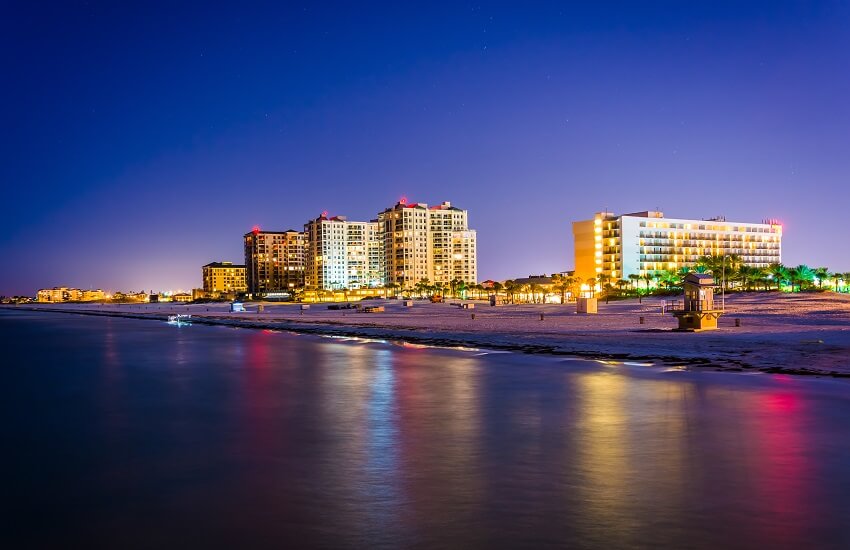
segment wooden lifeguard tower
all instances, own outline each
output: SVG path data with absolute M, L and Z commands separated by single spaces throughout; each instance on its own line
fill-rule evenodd
M 678 319 L 679 325 L 677 330 L 684 331 L 700 331 L 717 329 L 718 318 L 723 314 L 723 309 L 716 309 L 713 301 L 714 281 L 712 275 L 696 273 L 688 273 L 683 280 L 684 293 L 683 302 L 675 301 L 670 303 L 667 309 Z

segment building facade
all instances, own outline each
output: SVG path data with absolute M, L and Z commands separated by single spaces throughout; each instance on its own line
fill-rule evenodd
M 384 278 L 386 282 L 395 284 L 402 288 L 410 288 L 423 279 L 446 283 L 457 279 L 471 284 L 477 282 L 477 236 L 474 230 L 468 229 L 468 211 L 453 207 L 449 201 L 430 208 L 425 203 L 409 203 L 403 199 L 378 215 L 379 230 L 383 235 L 384 255 Z
M 370 288 L 383 285 L 383 243 L 378 222 L 349 221 L 345 216 L 329 217 L 325 213 L 305 224 L 306 247 L 305 283 L 308 288 L 327 290 Z
M 662 212 L 646 211 L 622 215 L 603 212 L 597 213 L 593 219 L 573 223 L 575 274 L 586 280 L 604 274 L 613 279 L 627 279 L 631 274 L 640 276 L 692 266 L 700 256 L 738 255 L 745 266 L 762 267 L 781 262 L 782 226 L 777 222 L 768 220 L 762 223 L 728 222 L 723 218 L 701 220 L 666 218 Z
M 103 290 L 99 289 L 93 290 L 83 290 L 74 288 L 62 287 L 56 287 L 49 289 L 41 289 L 37 291 L 37 302 L 50 303 L 74 301 L 79 301 L 83 302 L 104 300 L 106 296 Z
M 244 243 L 246 278 L 246 286 L 249 293 L 256 295 L 262 295 L 268 293 L 289 292 L 304 286 L 306 241 L 304 233 L 292 230 L 280 232 L 270 231 L 260 231 L 258 227 L 244 235 Z
M 231 262 L 212 262 L 202 267 L 202 272 L 203 288 L 204 292 L 211 296 L 223 293 L 242 293 L 247 292 L 246 271 L 245 265 L 235 265 Z
M 452 206 L 448 201 L 428 209 L 428 278 L 431 282 L 447 284 L 453 280 L 459 280 L 469 283 L 477 283 L 477 235 L 475 231 L 468 228 L 468 212 Z

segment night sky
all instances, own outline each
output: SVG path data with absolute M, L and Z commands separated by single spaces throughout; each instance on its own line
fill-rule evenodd
M 470 211 L 470 225 L 479 231 L 479 279 L 499 279 L 572 269 L 571 221 L 588 218 L 601 209 L 626 212 L 658 208 L 674 218 L 724 215 L 731 221 L 783 220 L 783 262 L 850 271 L 847 221 L 850 207 L 850 2 L 644 2 L 570 7 L 524 2 L 498 7 L 460 2 L 315 4 L 219 9 L 200 4 L 57 3 L 5 2 L 0 22 L 2 112 L 0 251 L 0 294 L 33 294 L 38 287 L 69 286 L 115 290 L 198 288 L 202 264 L 223 259 L 242 263 L 242 235 L 256 225 L 269 230 L 297 229 L 323 211 L 368 220 L 403 196 L 415 202 L 449 201 Z

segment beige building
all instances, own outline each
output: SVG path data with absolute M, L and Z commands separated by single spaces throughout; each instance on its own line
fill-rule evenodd
M 453 280 L 461 280 L 468 283 L 477 283 L 477 235 L 475 231 L 468 228 L 468 211 L 453 207 L 448 201 L 428 209 L 429 226 L 428 231 L 428 279 L 432 282 L 448 283 Z
M 253 231 L 244 235 L 244 243 L 246 278 L 246 285 L 249 293 L 262 295 L 268 293 L 289 292 L 304 286 L 306 246 L 306 239 L 304 233 L 292 230 L 280 232 L 263 231 L 256 227 Z
M 640 276 L 692 266 L 700 256 L 738 255 L 746 266 L 764 267 L 781 262 L 782 227 L 778 222 L 767 220 L 761 223 L 729 222 L 722 218 L 701 220 L 668 218 L 656 210 L 620 215 L 604 212 L 597 213 L 593 219 L 573 223 L 575 274 L 586 280 L 604 274 L 614 279 L 626 279 L 633 274 Z
M 425 203 L 409 203 L 403 199 L 378 215 L 379 229 L 383 234 L 384 254 L 384 277 L 386 282 L 396 284 L 403 288 L 409 288 L 425 278 L 433 282 L 447 282 L 456 279 L 469 283 L 477 282 L 477 247 L 476 232 L 468 227 L 468 211 L 453 207 L 449 201 L 430 208 Z
M 334 290 L 339 289 L 355 289 L 381 286 L 383 282 L 383 245 L 378 222 L 349 221 L 345 216 L 328 217 L 325 213 L 309 222 L 304 227 L 306 241 L 305 285 L 312 289 Z
M 96 289 L 94 290 L 82 290 L 80 300 L 85 302 L 94 301 L 98 301 L 103 300 L 107 297 L 102 289 Z
M 105 295 L 102 289 L 92 290 L 83 290 L 74 288 L 62 287 L 55 287 L 51 289 L 41 289 L 37 291 L 37 301 L 44 303 L 51 303 L 75 301 L 95 301 L 105 299 Z
M 223 293 L 243 293 L 247 291 L 246 274 L 246 269 L 245 265 L 235 265 L 231 262 L 212 262 L 202 267 L 203 290 L 207 295 L 212 296 Z

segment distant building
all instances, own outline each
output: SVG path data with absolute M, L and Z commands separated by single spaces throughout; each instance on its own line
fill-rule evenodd
M 468 228 L 468 211 L 453 207 L 449 201 L 430 208 L 425 203 L 408 203 L 403 199 L 395 205 L 378 214 L 378 220 L 384 243 L 384 277 L 386 282 L 396 284 L 403 288 L 409 288 L 425 278 L 432 282 L 448 283 L 453 280 L 460 280 L 470 284 L 477 282 L 477 232 Z
M 105 295 L 102 289 L 92 290 L 82 290 L 74 288 L 62 287 L 55 287 L 51 289 L 41 289 L 37 291 L 37 301 L 44 303 L 53 303 L 75 301 L 90 301 L 105 300 Z
M 51 289 L 41 289 L 37 291 L 37 302 L 44 303 L 62 302 L 69 301 L 69 289 L 66 287 L 55 287 Z
M 325 213 L 304 225 L 306 240 L 305 285 L 313 289 L 333 290 L 346 288 L 356 289 L 383 285 L 383 243 L 380 234 L 378 222 L 349 221 L 345 216 L 328 217 Z
M 246 285 L 249 293 L 259 295 L 271 292 L 290 292 L 304 285 L 306 242 L 304 233 L 292 230 L 280 232 L 262 231 L 256 227 L 253 231 L 244 235 L 245 266 L 246 270 Z
M 597 213 L 593 219 L 573 223 L 575 274 L 586 280 L 604 274 L 614 279 L 625 279 L 634 274 L 641 276 L 667 270 L 674 270 L 693 265 L 700 256 L 739 255 L 745 265 L 759 267 L 781 262 L 782 226 L 776 221 L 766 221 L 762 223 L 728 222 L 722 218 L 703 220 L 665 218 L 662 212 L 647 211 L 621 215 L 604 212 Z
M 219 294 L 240 293 L 247 292 L 246 271 L 246 265 L 235 265 L 231 262 L 213 262 L 202 266 L 203 291 L 209 296 L 214 296 Z
M 171 302 L 177 302 L 184 303 L 193 301 L 193 295 L 189 293 L 176 293 L 171 296 Z

